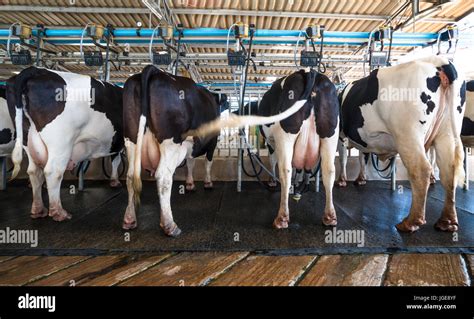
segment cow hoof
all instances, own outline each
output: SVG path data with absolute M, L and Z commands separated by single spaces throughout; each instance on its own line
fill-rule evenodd
M 358 186 L 362 186 L 366 185 L 367 182 L 366 179 L 361 178 L 357 178 L 354 182 L 354 185 Z
M 299 202 L 300 198 L 301 200 L 302 195 L 300 193 L 296 193 L 292 196 L 293 200 L 296 200 L 294 201 Z
M 186 183 L 186 187 L 185 185 L 186 191 L 191 192 L 195 191 L 195 184 L 193 183 Z
M 211 182 L 205 182 L 204 185 L 204 189 L 207 190 L 212 190 L 213 188 L 213 183 Z
M 33 219 L 43 218 L 48 216 L 48 209 L 44 207 L 43 207 L 40 209 L 32 208 L 30 217 Z
M 179 227 L 174 223 L 170 226 L 167 226 L 163 227 L 162 225 L 162 228 L 167 236 L 172 237 L 178 237 L 181 233 L 181 231 Z
M 333 216 L 324 216 L 322 220 L 322 223 L 326 226 L 336 226 L 337 224 L 337 217 Z
M 279 216 L 274 220 L 273 224 L 274 228 L 279 229 L 284 229 L 288 228 L 289 220 L 290 219 L 286 217 L 282 217 Z
M 443 219 L 440 218 L 434 225 L 435 229 L 442 231 L 450 232 L 454 232 L 458 230 L 459 226 L 457 220 Z
M 137 221 L 135 220 L 128 220 L 124 219 L 122 226 L 122 229 L 127 230 L 131 230 L 136 228 L 137 226 Z
M 411 233 L 417 231 L 419 228 L 419 226 L 424 225 L 426 222 L 426 220 L 418 220 L 414 222 L 409 222 L 407 218 L 405 218 L 402 222 L 396 225 L 396 228 L 399 230 L 397 231 Z
M 109 184 L 111 188 L 118 188 L 122 186 L 121 182 L 118 180 L 111 180 Z
M 72 215 L 70 214 L 65 210 L 61 208 L 60 210 L 50 210 L 49 215 L 55 221 L 59 222 L 71 219 L 72 217 Z
M 335 181 L 337 182 L 335 183 L 337 187 L 347 187 L 347 181 L 343 180 L 337 180 L 339 181 Z

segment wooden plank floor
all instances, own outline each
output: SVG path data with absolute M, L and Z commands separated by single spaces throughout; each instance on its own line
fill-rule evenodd
M 250 286 L 289 286 L 293 285 L 312 286 L 346 286 L 417 285 L 466 286 L 472 285 L 471 278 L 474 278 L 474 255 L 444 254 L 376 254 L 311 256 L 274 256 L 262 255 L 246 252 L 215 252 L 197 253 L 184 252 L 156 255 L 112 255 L 92 257 L 84 256 L 20 256 L 16 257 L 0 256 L 0 285 L 71 286 L 79 285 L 120 286 L 202 286 L 206 285 L 217 286 L 237 285 Z

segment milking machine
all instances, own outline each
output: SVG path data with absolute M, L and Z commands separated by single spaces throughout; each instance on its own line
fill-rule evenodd
M 26 47 L 36 51 L 35 66 L 41 66 L 41 53 L 47 53 L 55 55 L 58 54 L 54 51 L 43 48 L 43 40 L 45 28 L 42 24 L 37 24 L 35 28 L 19 23 L 15 23 L 10 26 L 9 36 L 7 42 L 7 52 L 13 65 L 28 65 L 32 64 L 32 58 L 30 50 L 21 48 Z M 18 37 L 20 43 L 17 43 L 13 52 L 10 47 L 11 39 L 12 36 Z
M 370 152 L 370 156 L 372 164 L 374 168 L 377 173 L 382 179 L 386 180 L 390 179 L 391 181 L 391 188 L 394 192 L 396 189 L 396 156 L 392 157 L 388 160 L 388 164 L 384 167 L 380 167 L 379 159 L 376 154 Z M 365 160 L 365 165 L 367 165 L 368 160 Z
M 437 48 L 437 55 L 444 55 L 453 60 L 454 56 L 456 52 L 457 46 L 459 39 L 459 30 L 456 24 L 451 24 L 444 28 L 438 33 L 438 37 L 436 42 Z M 443 42 L 448 42 L 448 47 L 445 52 L 441 52 L 441 46 Z M 454 42 L 454 49 L 450 54 L 450 52 L 453 47 Z
M 228 65 L 231 66 L 235 84 L 235 92 L 239 102 L 239 115 L 243 115 L 245 92 L 248 70 L 250 63 L 253 63 L 254 68 L 256 71 L 256 66 L 252 59 L 252 45 L 255 32 L 255 24 L 248 25 L 241 22 L 239 22 L 234 24 L 228 29 L 226 47 L 228 61 Z M 251 159 L 252 166 L 255 168 L 249 146 L 246 139 L 244 129 L 239 129 L 238 157 L 237 178 L 237 191 L 241 192 L 243 159 L 244 147 L 241 145 L 244 144 Z M 235 40 L 235 49 L 229 49 L 229 40 L 231 31 L 233 31 Z M 243 40 L 248 38 L 248 50 L 244 45 Z M 259 180 L 259 174 L 255 173 L 256 176 Z M 236 81 L 237 76 L 241 77 Z M 237 81 L 239 85 L 237 86 Z
M 370 33 L 368 42 L 367 49 L 365 56 L 366 61 L 368 56 L 369 70 L 372 71 L 381 67 L 386 67 L 391 65 L 390 61 L 391 57 L 392 46 L 393 36 L 393 28 L 389 25 L 382 25 L 376 30 L 374 30 Z M 388 40 L 388 50 L 385 50 L 385 46 Z M 364 76 L 366 72 L 365 69 L 365 61 L 364 64 Z M 379 48 L 375 47 L 379 44 Z
M 249 65 L 251 62 L 256 72 L 256 65 L 252 58 L 254 56 L 251 51 L 255 29 L 254 25 L 247 25 L 241 22 L 233 24 L 228 30 L 226 47 L 227 49 L 228 64 L 231 66 L 235 84 L 234 84 L 235 94 L 238 98 L 239 104 L 239 115 L 244 115 L 245 93 Z M 246 136 L 245 129 L 239 129 L 239 133 L 237 179 L 237 191 L 241 192 L 242 172 L 248 176 L 254 178 L 264 187 L 270 190 L 272 189 L 260 179 L 260 174 L 264 171 L 273 178 L 273 180 L 278 181 L 278 179 L 271 170 L 266 167 L 260 157 L 258 147 L 256 153 L 251 151 L 251 147 L 247 140 Z M 244 165 L 244 150 L 247 149 L 247 153 L 253 172 L 253 173 L 248 172 Z M 229 43 L 230 33 L 233 29 L 236 42 L 234 50 L 229 49 Z M 248 39 L 248 50 L 243 43 L 243 39 Z M 239 80 L 235 79 L 239 76 Z
M 181 52 L 181 42 L 183 35 L 183 28 L 182 24 L 178 24 L 175 29 L 171 24 L 162 23 L 153 30 L 150 40 L 149 47 L 149 57 L 152 64 L 160 66 L 165 66 L 171 69 L 172 75 L 177 75 L 178 71 L 179 64 L 183 65 L 187 70 L 187 66 L 182 63 L 179 57 L 185 57 L 185 52 Z M 167 50 L 153 50 L 153 43 L 155 38 L 155 34 L 160 37 L 163 43 Z M 171 51 L 176 52 L 176 59 L 172 62 Z M 177 42 L 175 39 L 175 31 L 178 37 Z
M 93 67 L 98 67 L 104 70 L 101 74 L 101 80 L 106 81 L 110 81 L 110 64 L 111 62 L 114 66 L 117 71 L 119 69 L 110 58 L 110 50 L 117 56 L 120 55 L 118 51 L 110 47 L 110 44 L 113 43 L 114 27 L 109 24 L 104 28 L 103 26 L 97 24 L 89 23 L 88 22 L 82 31 L 80 41 L 80 54 L 86 66 Z M 92 51 L 83 51 L 83 45 L 84 37 L 89 37 L 97 50 Z M 102 52 L 100 49 L 105 50 L 105 62 L 103 57 Z M 105 46 L 99 42 L 103 40 L 106 42 Z
M 170 49 L 171 47 L 170 42 L 172 41 L 173 37 L 174 30 L 173 26 L 165 24 L 160 24 L 153 30 L 149 45 L 149 52 L 150 60 L 153 65 L 157 65 L 168 66 L 171 64 L 171 56 Z M 164 44 L 168 44 L 167 50 L 163 51 L 153 50 L 153 44 L 156 34 L 162 39 Z
M 324 36 L 325 26 L 313 24 L 310 24 L 306 29 L 300 31 L 298 37 L 294 50 L 294 56 L 295 66 L 298 70 L 300 69 L 297 63 L 297 52 L 300 40 L 302 35 L 304 35 L 304 49 L 300 53 L 300 66 L 305 67 L 309 67 L 311 70 L 316 69 L 320 73 L 326 73 L 326 67 L 324 63 L 322 63 L 323 55 Z M 319 51 L 316 49 L 315 40 L 320 38 L 319 47 Z
M 44 25 L 38 24 L 33 28 L 27 25 L 19 23 L 13 23 L 10 27 L 7 42 L 7 54 L 10 58 L 13 65 L 28 65 L 32 64 L 32 56 L 29 48 L 36 51 L 35 63 L 37 67 L 41 65 L 41 53 L 47 53 L 55 55 L 58 54 L 54 51 L 43 48 L 43 38 L 45 34 L 45 30 Z M 20 43 L 16 43 L 15 48 L 11 49 L 11 37 L 17 37 Z M 28 49 L 24 49 L 21 47 L 27 47 Z

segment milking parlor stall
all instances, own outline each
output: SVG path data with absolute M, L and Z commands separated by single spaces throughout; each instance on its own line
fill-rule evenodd
M 0 285 L 14 286 L 471 286 L 474 273 L 474 195 L 473 191 L 474 101 L 474 0 L 349 0 L 331 1 L 275 0 L 243 1 L 205 0 L 88 0 L 4 0 L 0 2 Z M 463 307 L 462 289 L 437 300 L 408 295 L 396 309 L 406 311 L 412 303 L 447 313 Z M 22 302 L 14 299 L 17 312 L 42 306 L 32 289 Z

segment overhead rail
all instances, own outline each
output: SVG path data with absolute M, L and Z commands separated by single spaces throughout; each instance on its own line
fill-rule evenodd
M 227 29 L 207 28 L 190 29 L 174 30 L 173 36 L 176 41 L 179 37 L 181 31 L 181 43 L 206 43 L 211 44 L 226 43 L 228 30 Z M 293 45 L 297 43 L 300 30 L 275 30 L 261 29 L 255 31 L 253 44 L 289 44 Z M 144 45 L 148 44 L 154 33 L 154 29 L 140 28 L 118 28 L 113 30 L 114 42 L 117 44 L 131 44 Z M 82 28 L 68 28 L 66 29 L 46 28 L 41 31 L 44 38 L 50 43 L 56 45 L 79 45 L 83 30 Z M 369 40 L 370 32 L 351 32 L 325 31 L 324 35 L 325 37 L 324 45 L 346 45 L 355 46 L 363 44 Z M 415 33 L 395 32 L 393 35 L 393 46 L 403 46 L 407 47 L 418 46 L 425 46 L 437 41 L 438 37 L 438 33 Z M 10 34 L 9 29 L 0 29 L 0 43 L 5 43 Z M 94 43 L 89 39 L 84 39 L 83 43 L 89 45 Z M 234 38 L 230 40 L 235 44 L 235 35 L 232 29 L 231 34 Z M 32 35 L 36 36 L 38 30 L 32 30 Z M 11 39 L 12 43 L 19 42 L 19 39 Z M 163 43 L 163 39 L 157 39 L 156 43 Z M 109 31 L 104 29 L 104 36 L 108 35 Z M 248 43 L 249 39 L 242 39 L 244 44 Z M 320 40 L 315 40 L 316 45 L 320 44 Z M 100 44 L 106 45 L 102 40 Z

